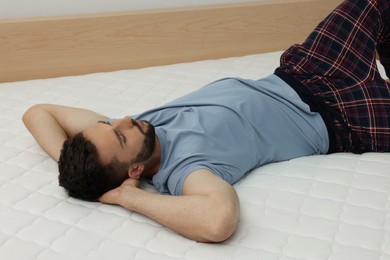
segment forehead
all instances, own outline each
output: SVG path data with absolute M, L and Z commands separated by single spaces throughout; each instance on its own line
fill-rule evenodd
M 89 140 L 96 146 L 99 156 L 103 163 L 107 163 L 110 162 L 114 155 L 115 155 L 119 145 L 114 132 L 108 127 L 101 123 L 97 123 L 90 127 L 83 132 L 85 138 Z

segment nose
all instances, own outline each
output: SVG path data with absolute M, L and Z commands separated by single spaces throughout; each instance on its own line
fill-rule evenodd
M 125 116 L 125 117 L 121 119 L 116 121 L 115 127 L 120 129 L 124 129 L 133 127 L 132 118 L 129 116 Z

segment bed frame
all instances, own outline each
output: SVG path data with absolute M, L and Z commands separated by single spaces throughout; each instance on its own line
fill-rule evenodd
M 246 55 L 286 49 L 293 43 L 301 42 L 319 21 L 341 1 L 339 0 L 274 0 L 242 4 L 146 11 L 65 17 L 40 18 L 23 20 L 0 20 L 0 82 L 17 81 L 32 79 L 84 74 L 88 73 L 129 69 L 168 64 Z

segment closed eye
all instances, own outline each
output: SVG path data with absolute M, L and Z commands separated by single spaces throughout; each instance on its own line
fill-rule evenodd
M 127 141 L 125 136 L 117 131 L 113 129 L 113 131 L 118 141 L 122 148 L 124 147 L 124 143 L 126 143 L 126 141 Z M 97 123 L 101 123 L 104 124 L 112 126 L 110 125 L 112 124 L 108 121 L 100 120 L 98 121 L 97 122 Z
M 97 123 L 108 124 L 106 125 L 110 125 L 112 124 L 108 121 L 104 120 L 98 120 Z
M 114 131 L 117 136 L 117 138 L 119 138 L 121 145 L 122 147 L 125 142 L 126 144 L 126 140 L 127 141 L 125 136 L 119 132 L 115 131 Z

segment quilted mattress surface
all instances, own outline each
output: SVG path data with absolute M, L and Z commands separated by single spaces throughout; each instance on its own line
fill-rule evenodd
M 362 155 L 336 154 L 300 158 L 285 162 L 270 164 L 255 170 L 235 186 L 241 202 L 241 211 L 237 232 L 228 240 L 219 244 L 203 244 L 186 239 L 153 221 L 141 215 L 116 206 L 86 202 L 70 198 L 58 184 L 57 164 L 45 154 L 23 126 L 21 116 L 26 109 L 36 103 L 51 103 L 88 108 L 109 116 L 116 117 L 135 114 L 164 103 L 220 78 L 230 76 L 256 79 L 271 73 L 278 64 L 279 52 L 266 54 L 124 71 L 32 81 L 0 84 L 0 259 L 5 260 L 37 259 L 41 260 L 102 259 L 203 259 L 237 259 L 296 260 L 301 259 L 336 260 L 390 260 L 390 154 L 368 153 Z M 154 191 L 152 186 L 143 183 L 143 188 Z

